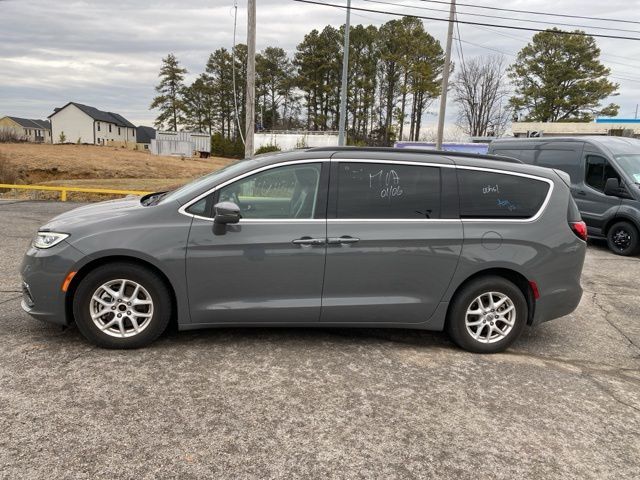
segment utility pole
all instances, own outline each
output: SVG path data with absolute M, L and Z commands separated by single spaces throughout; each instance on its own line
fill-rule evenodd
M 245 158 L 249 158 L 253 156 L 254 150 L 255 111 L 255 54 L 256 32 L 256 0 L 248 0 L 247 58 L 247 76 L 246 91 L 245 144 Z
M 350 29 L 350 14 L 351 0 L 347 0 L 346 17 L 344 39 L 343 61 L 340 104 L 339 131 L 339 135 L 338 146 L 345 146 L 346 136 L 345 132 L 346 126 L 346 116 L 347 94 L 348 71 L 349 55 L 349 47 L 350 43 L 349 39 Z
M 443 145 L 444 127 L 446 111 L 447 94 L 451 61 L 451 55 L 453 32 L 455 17 L 455 0 L 452 0 L 451 3 L 448 30 L 445 55 L 445 60 L 442 81 L 442 89 L 440 101 L 436 146 L 436 150 L 441 150 Z

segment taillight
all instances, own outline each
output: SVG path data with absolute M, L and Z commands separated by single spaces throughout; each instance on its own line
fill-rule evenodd
M 569 224 L 573 232 L 581 239 L 585 241 L 587 241 L 588 236 L 587 231 L 587 227 L 584 221 L 580 221 L 578 222 L 569 222 Z

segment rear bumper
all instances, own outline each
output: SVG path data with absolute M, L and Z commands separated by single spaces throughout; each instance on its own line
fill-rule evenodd
M 580 283 L 586 252 L 586 242 L 573 237 L 573 241 L 555 261 L 550 263 L 551 267 L 539 278 L 535 278 L 540 290 L 540 296 L 535 302 L 535 308 L 531 325 L 537 325 L 544 322 L 562 317 L 571 313 L 577 308 L 582 298 L 583 290 Z
M 532 320 L 531 325 L 537 325 L 541 323 L 565 316 L 573 312 L 578 306 L 582 298 L 583 290 L 579 284 L 574 287 L 555 291 L 540 297 L 535 303 L 534 315 Z

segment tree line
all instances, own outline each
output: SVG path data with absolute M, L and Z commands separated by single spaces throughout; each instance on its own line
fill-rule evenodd
M 535 121 L 560 121 L 587 120 L 596 115 L 616 115 L 617 105 L 601 106 L 601 101 L 617 91 L 618 85 L 609 81 L 610 71 L 599 60 L 600 51 L 594 39 L 578 31 L 560 35 L 556 28 L 535 35 L 530 43 L 520 51 L 514 63 L 509 67 L 501 56 L 479 57 L 458 64 L 451 85 L 453 99 L 458 108 L 458 123 L 470 136 L 500 135 L 512 117 Z M 409 16 L 387 22 L 379 27 L 358 25 L 351 27 L 348 76 L 347 131 L 350 144 L 371 145 L 391 145 L 395 139 L 419 140 L 422 124 L 430 106 L 440 95 L 444 56 L 440 42 L 427 32 L 421 20 Z M 304 36 L 291 57 L 280 47 L 267 47 L 256 55 L 256 130 L 287 130 L 294 129 L 328 131 L 338 129 L 344 27 L 336 28 L 329 25 L 320 30 L 315 29 Z M 209 56 L 202 73 L 188 86 L 185 82 L 186 71 L 172 53 L 163 59 L 155 97 L 150 108 L 160 110 L 156 122 L 157 128 L 175 130 L 186 129 L 207 132 L 214 136 L 218 153 L 241 154 L 245 123 L 246 45 L 238 44 L 231 50 L 220 48 Z

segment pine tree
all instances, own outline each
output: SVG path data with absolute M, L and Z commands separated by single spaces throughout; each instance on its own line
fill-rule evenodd
M 515 87 L 515 94 L 510 101 L 516 112 L 522 111 L 528 121 L 591 121 L 595 115 L 616 116 L 619 109 L 618 105 L 610 104 L 603 108 L 600 102 L 608 97 L 616 94 L 618 85 L 607 80 L 611 71 L 599 61 L 600 51 L 594 38 L 580 31 L 560 33 L 559 29 L 555 28 L 535 34 L 532 41 L 519 52 L 516 62 L 509 69 L 509 75 Z
M 160 112 L 156 119 L 155 123 L 156 127 L 160 129 L 167 128 L 173 131 L 178 131 L 178 126 L 184 122 L 183 113 L 184 106 L 182 95 L 184 91 L 184 76 L 188 71 L 180 66 L 179 62 L 173 54 L 168 54 L 162 61 L 162 66 L 159 73 L 160 83 L 154 88 L 158 94 L 153 100 L 150 109 L 158 109 Z

